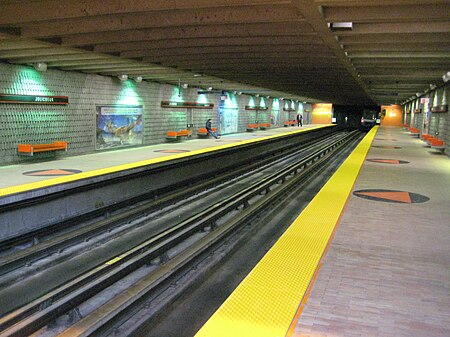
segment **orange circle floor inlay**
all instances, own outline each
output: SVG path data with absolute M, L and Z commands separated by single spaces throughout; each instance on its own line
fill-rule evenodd
M 392 159 L 367 159 L 367 161 L 376 163 L 391 164 L 406 164 L 410 163 L 408 161 Z
M 363 190 L 354 191 L 353 194 L 358 197 L 374 201 L 397 203 L 409 204 L 416 203 L 421 203 L 426 202 L 430 200 L 428 197 L 415 193 L 404 191 L 393 190 L 375 189 L 367 189 Z
M 69 169 L 46 169 L 44 170 L 40 170 L 24 172 L 23 175 L 30 176 L 63 176 L 75 174 L 83 172 L 81 170 Z

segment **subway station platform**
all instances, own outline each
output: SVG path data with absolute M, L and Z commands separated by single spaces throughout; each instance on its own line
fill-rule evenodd
M 201 329 L 195 337 L 270 337 L 425 336 L 450 336 L 450 257 L 448 244 L 450 216 L 450 161 L 447 156 L 437 153 L 398 127 L 383 127 L 372 130 L 273 247 Z
M 317 278 L 292 336 L 297 337 L 356 337 L 383 336 L 409 337 L 450 336 L 450 248 L 449 244 L 450 204 L 450 158 L 426 146 L 424 142 L 410 135 L 408 131 L 395 127 L 381 127 L 378 131 L 356 182 L 330 248 L 323 260 Z
M 211 137 L 204 139 L 195 138 L 178 142 L 170 142 L 135 148 L 126 148 L 113 151 L 103 152 L 77 156 L 60 156 L 56 154 L 55 159 L 41 162 L 31 161 L 27 164 L 25 159 L 21 164 L 0 167 L 0 197 L 36 188 L 40 188 L 97 175 L 108 173 L 114 170 L 124 170 L 133 167 L 155 163 L 198 153 L 198 151 L 212 151 L 227 147 L 255 141 L 266 138 L 321 127 L 321 125 L 305 125 L 301 127 L 282 127 L 243 133 L 224 135 L 219 140 Z

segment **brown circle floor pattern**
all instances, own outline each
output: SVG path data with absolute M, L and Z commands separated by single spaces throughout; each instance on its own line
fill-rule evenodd
M 83 172 L 81 170 L 69 169 L 44 169 L 46 170 L 42 170 L 28 171 L 23 173 L 23 175 L 30 176 L 65 176 L 79 173 Z
M 156 150 L 153 152 L 166 153 L 179 153 L 190 152 L 190 150 L 183 150 L 175 149 L 171 149 L 169 150 Z
M 367 189 L 363 190 L 354 191 L 353 194 L 358 197 L 374 201 L 397 203 L 409 204 L 416 203 L 421 203 L 426 202 L 430 200 L 428 197 L 415 193 L 404 191 L 393 190 L 377 189 Z
M 401 147 L 395 146 L 383 146 L 375 145 L 371 147 L 377 148 L 390 149 L 401 149 Z

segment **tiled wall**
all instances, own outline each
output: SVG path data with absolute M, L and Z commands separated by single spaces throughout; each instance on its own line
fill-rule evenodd
M 162 108 L 160 104 L 162 100 L 193 102 L 197 101 L 199 97 L 195 88 L 181 89 L 175 86 L 149 82 L 135 83 L 132 79 L 122 83 L 118 78 L 54 70 L 39 72 L 30 67 L 0 63 L 0 93 L 10 94 L 29 95 L 69 96 L 69 104 L 65 106 L 18 104 L 0 104 L 0 165 L 25 162 L 32 160 L 55 156 L 55 153 L 39 153 L 33 159 L 17 155 L 17 146 L 21 143 L 48 143 L 59 140 L 70 142 L 68 155 L 76 155 L 96 152 L 96 115 L 98 106 L 122 104 L 143 106 L 143 120 L 142 125 L 144 138 L 143 145 L 157 144 L 166 141 L 166 132 L 185 129 L 187 124 L 193 122 L 194 130 L 205 125 L 206 119 L 211 118 L 213 126 L 218 126 L 218 107 L 221 95 L 217 93 L 206 94 L 202 99 L 207 102 L 214 103 L 214 109 L 178 109 Z M 238 117 L 238 132 L 245 132 L 248 123 L 253 123 L 255 119 L 254 111 L 245 111 L 245 105 L 248 105 L 249 95 L 235 96 L 239 110 Z M 260 122 L 270 122 L 270 112 L 260 112 L 258 118 Z M 270 108 L 273 100 L 266 99 L 266 105 Z M 64 152 L 59 152 L 57 156 L 65 156 Z
M 403 107 L 404 113 L 404 121 L 411 126 L 418 128 L 422 132 L 427 132 L 444 141 L 446 145 L 445 153 L 450 156 L 450 122 L 449 111 L 445 112 L 435 113 L 431 112 L 429 121 L 428 122 L 428 130 L 426 130 L 426 125 L 424 122 L 428 112 L 431 111 L 431 108 L 443 105 L 448 105 L 449 85 L 446 85 L 430 92 L 426 95 L 421 97 L 429 98 L 429 105 L 420 104 L 420 98 L 408 103 Z M 422 113 L 414 113 L 415 109 L 422 109 Z M 412 110 L 411 114 L 406 114 L 407 110 Z

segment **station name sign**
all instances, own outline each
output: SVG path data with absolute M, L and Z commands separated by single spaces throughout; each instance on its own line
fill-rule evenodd
M 165 101 L 161 101 L 161 107 L 166 108 L 182 108 L 203 109 L 213 109 L 215 104 L 211 103 L 207 103 L 187 102 Z
M 69 100 L 68 96 L 55 96 L 33 95 L 26 95 L 4 94 L 0 94 L 0 103 L 8 103 L 31 104 L 35 104 L 58 105 L 65 105 L 69 104 Z
M 268 110 L 268 107 L 264 106 L 247 106 L 249 105 L 245 106 L 245 110 Z

